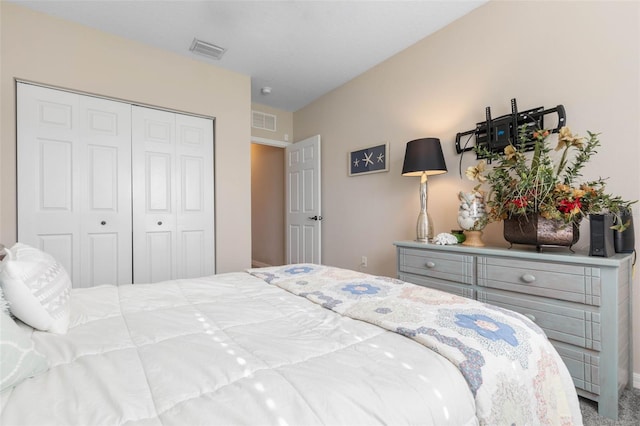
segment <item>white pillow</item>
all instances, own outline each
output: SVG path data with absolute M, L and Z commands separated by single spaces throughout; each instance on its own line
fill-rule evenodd
M 37 249 L 17 242 L 11 249 L 6 250 L 6 258 L 1 262 L 0 281 L 6 300 L 10 303 L 10 310 L 13 315 L 29 325 L 39 330 L 62 334 L 66 333 L 69 325 L 69 301 L 71 286 L 71 282 L 65 269 L 50 255 Z
M 1 286 L 0 287 L 0 312 L 2 312 L 8 314 L 9 314 L 10 310 L 9 308 L 9 304 L 4 298 L 4 297 Z
M 14 386 L 22 381 L 45 371 L 48 369 L 48 363 L 45 357 L 35 350 L 34 344 L 27 331 L 21 329 L 6 312 L 0 310 L 0 392 Z

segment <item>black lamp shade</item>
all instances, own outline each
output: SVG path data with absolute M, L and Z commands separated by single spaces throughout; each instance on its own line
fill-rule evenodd
M 403 176 L 421 176 L 424 171 L 428 175 L 433 175 L 446 173 L 447 169 L 443 153 L 441 147 L 440 140 L 436 138 L 424 138 L 411 141 L 407 143 L 406 148 L 402 173 Z

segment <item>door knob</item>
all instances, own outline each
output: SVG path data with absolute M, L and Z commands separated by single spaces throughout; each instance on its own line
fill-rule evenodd
M 157 224 L 159 226 L 163 225 L 162 224 L 162 221 L 158 221 Z
M 309 217 L 310 220 L 320 221 L 324 218 L 321 216 L 315 215 L 317 216 Z
M 106 221 L 101 221 L 100 224 L 104 226 L 105 224 L 106 226 Z

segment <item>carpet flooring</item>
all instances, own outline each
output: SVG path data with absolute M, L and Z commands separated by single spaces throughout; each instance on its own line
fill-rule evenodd
M 601 417 L 597 414 L 597 403 L 580 397 L 580 403 L 583 419 L 584 426 L 636 426 L 640 425 L 640 389 L 633 389 L 625 389 L 620 397 L 619 404 L 619 416 L 617 421 Z

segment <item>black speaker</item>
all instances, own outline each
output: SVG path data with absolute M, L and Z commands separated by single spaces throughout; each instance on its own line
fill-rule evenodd
M 616 253 L 633 253 L 635 248 L 634 245 L 634 236 L 633 217 L 631 211 L 628 211 L 621 214 L 621 218 L 623 223 L 628 223 L 627 228 L 622 232 L 614 231 L 614 244 Z
M 615 255 L 614 244 L 614 232 L 611 228 L 613 225 L 613 216 L 609 214 L 590 214 L 590 247 L 589 256 L 609 257 Z

